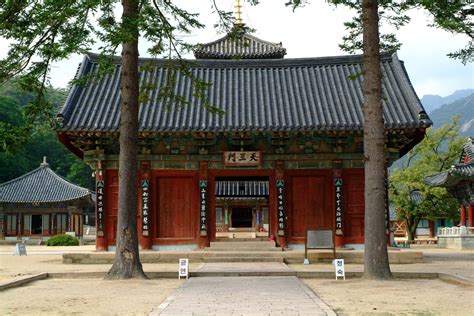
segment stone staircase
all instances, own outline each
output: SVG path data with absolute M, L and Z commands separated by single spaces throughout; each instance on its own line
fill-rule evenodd
M 224 239 L 210 243 L 210 247 L 204 249 L 207 252 L 213 252 L 213 256 L 207 256 L 203 258 L 205 262 L 284 262 L 282 255 L 281 257 L 282 247 L 276 247 L 275 241 L 258 239 L 259 238 L 240 238 L 238 239 Z

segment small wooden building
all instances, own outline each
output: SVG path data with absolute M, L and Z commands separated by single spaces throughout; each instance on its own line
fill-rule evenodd
M 279 245 L 293 247 L 303 243 L 308 228 L 333 228 L 337 234 L 336 242 L 338 246 L 362 244 L 364 240 L 364 198 L 362 90 L 362 55 L 312 58 L 285 59 L 286 49 L 279 43 L 272 43 L 244 33 L 238 37 L 226 36 L 211 43 L 200 45 L 195 52 L 196 60 L 190 60 L 188 74 L 170 67 L 167 61 L 141 58 L 140 83 L 152 87 L 146 100 L 140 105 L 139 122 L 139 204 L 138 215 L 140 244 L 143 249 L 192 249 L 203 247 L 220 238 L 247 237 L 275 237 Z M 94 167 L 97 177 L 97 250 L 105 250 L 115 245 L 118 199 L 118 173 L 121 58 L 115 57 L 113 72 L 93 84 L 73 86 L 66 102 L 58 115 L 58 137 L 66 147 Z M 402 62 L 394 55 L 383 55 L 381 62 L 383 77 L 385 132 L 387 167 L 420 142 L 431 123 L 413 89 Z M 197 98 L 190 75 L 208 82 L 207 93 L 209 104 L 225 111 L 224 115 L 213 114 L 204 108 L 202 99 Z M 97 73 L 99 66 L 97 55 L 89 54 L 84 57 L 76 76 L 80 78 Z M 161 97 L 160 88 L 171 78 L 176 81 L 174 93 L 188 103 L 183 106 Z
M 75 232 L 76 236 L 83 236 L 83 208 L 94 206 L 93 193 L 89 190 L 75 185 L 65 180 L 50 169 L 45 158 L 40 167 L 20 177 L 7 182 L 0 185 L 0 239 L 14 240 L 21 239 L 47 239 L 51 236 L 68 232 Z

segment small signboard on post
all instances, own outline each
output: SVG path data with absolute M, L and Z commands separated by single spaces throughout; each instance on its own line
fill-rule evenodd
M 180 258 L 179 261 L 179 270 L 178 279 L 182 278 L 180 277 L 185 277 L 187 280 L 189 276 L 189 259 L 185 258 Z
M 19 256 L 23 255 L 27 256 L 26 247 L 27 246 L 23 243 L 16 243 L 16 246 L 14 255 L 19 255 Z
M 334 259 L 333 262 L 335 269 L 335 276 L 337 281 L 339 277 L 342 277 L 344 281 L 345 279 L 345 272 L 344 263 L 344 259 Z

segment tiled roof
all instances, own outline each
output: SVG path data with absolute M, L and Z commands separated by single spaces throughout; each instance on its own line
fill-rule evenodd
M 269 196 L 269 181 L 216 181 L 215 196 L 239 196 L 243 197 L 256 196 Z
M 454 186 L 466 179 L 470 180 L 474 182 L 474 161 L 464 164 L 458 164 L 451 166 L 451 168 L 445 171 L 432 175 L 425 177 L 424 182 L 431 186 L 436 186 L 449 187 Z
M 141 105 L 139 116 L 139 130 L 144 131 L 238 131 L 252 130 L 275 131 L 300 130 L 343 130 L 362 129 L 363 123 L 362 105 L 363 99 L 361 70 L 362 64 L 362 55 L 351 56 L 293 59 L 225 60 L 193 60 L 192 74 L 210 83 L 208 94 L 210 104 L 226 112 L 222 116 L 205 110 L 200 101 L 193 96 L 192 81 L 177 73 L 175 93 L 183 97 L 191 103 L 186 106 L 166 106 L 156 93 L 167 76 L 162 60 L 155 60 L 153 65 L 140 73 L 140 82 L 157 88 L 150 93 L 147 103 Z M 96 83 L 83 86 L 73 86 L 65 103 L 58 115 L 59 131 L 118 131 L 119 127 L 121 58 L 116 58 L 114 72 Z M 427 128 L 431 123 L 413 89 L 403 65 L 395 55 L 384 55 L 381 60 L 384 96 L 383 100 L 385 129 L 416 128 Z M 78 71 L 77 78 L 96 72 L 98 68 L 98 55 L 88 54 L 84 59 Z M 140 59 L 141 63 L 153 61 L 149 59 Z
M 254 36 L 244 33 L 239 35 L 238 33 L 230 33 L 225 36 L 215 41 L 209 43 L 196 45 L 198 46 L 194 51 L 194 56 L 198 59 L 248 59 L 283 58 L 286 53 L 286 49 L 282 47 L 282 43 L 274 43 L 262 40 Z
M 15 203 L 31 203 L 58 202 L 76 200 L 82 198 L 88 198 L 91 202 L 93 198 L 93 193 L 89 190 L 70 183 L 52 171 L 45 162 L 40 167 L 22 176 L 2 184 L 0 184 L 0 202 Z

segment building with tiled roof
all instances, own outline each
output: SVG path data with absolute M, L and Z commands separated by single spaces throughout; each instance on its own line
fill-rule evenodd
M 22 176 L 4 183 L 0 184 L 0 210 L 1 218 L 0 225 L 3 229 L 0 233 L 0 239 L 44 238 L 69 231 L 74 231 L 78 236 L 82 236 L 82 216 L 84 208 L 93 206 L 94 193 L 89 190 L 70 183 L 51 170 L 45 158 L 39 167 Z
M 474 202 L 474 138 L 470 137 L 464 145 L 459 162 L 459 163 L 452 166 L 447 170 L 431 175 L 425 177 L 425 183 L 431 186 L 445 187 L 451 195 L 457 199 L 460 204 L 460 208 L 461 212 L 460 217 L 460 225 L 465 226 L 474 227 L 474 212 L 473 208 Z
M 242 237 L 274 238 L 283 247 L 296 247 L 304 241 L 307 228 L 333 227 L 337 233 L 336 242 L 339 246 L 364 243 L 364 208 L 362 55 L 285 59 L 286 50 L 282 45 L 263 41 L 243 31 L 229 34 L 211 43 L 198 45 L 195 51 L 196 60 L 187 60 L 187 73 L 171 69 L 169 61 L 141 58 L 140 84 L 147 87 L 148 94 L 140 106 L 139 119 L 140 174 L 137 180 L 140 185 L 139 233 L 141 247 L 145 249 L 194 249 L 225 238 Z M 115 56 L 113 71 L 95 82 L 85 85 L 73 85 L 66 102 L 58 114 L 58 137 L 66 147 L 96 167 L 97 182 L 104 190 L 97 190 L 105 202 L 96 206 L 98 222 L 97 250 L 106 250 L 115 244 L 118 185 L 118 174 L 121 58 Z M 381 61 L 383 84 L 383 102 L 386 154 L 388 165 L 402 156 L 424 138 L 425 129 L 432 125 L 411 84 L 403 64 L 396 55 L 383 54 Z M 81 79 L 97 73 L 100 66 L 97 55 L 87 53 L 79 67 L 76 78 Z M 206 90 L 208 104 L 224 114 L 207 111 L 204 100 L 196 97 L 192 77 L 208 83 Z M 175 79 L 174 93 L 182 103 L 171 102 L 159 92 L 171 75 Z

